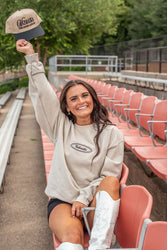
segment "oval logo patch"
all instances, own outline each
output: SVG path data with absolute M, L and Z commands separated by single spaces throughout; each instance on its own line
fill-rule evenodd
M 84 153 L 91 153 L 92 151 L 92 149 L 87 146 L 77 143 L 72 143 L 71 146 L 73 149 Z

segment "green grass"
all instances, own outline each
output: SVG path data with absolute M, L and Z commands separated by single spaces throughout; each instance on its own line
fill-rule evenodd
M 25 77 L 21 79 L 16 78 L 18 79 L 11 80 L 11 81 L 6 83 L 0 84 L 0 94 L 3 94 L 7 92 L 8 91 L 13 91 L 19 88 L 23 87 L 27 87 L 28 85 L 28 77 Z

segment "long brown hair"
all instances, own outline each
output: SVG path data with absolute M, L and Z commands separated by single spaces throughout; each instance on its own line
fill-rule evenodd
M 66 108 L 67 103 L 66 100 L 66 95 L 68 90 L 73 86 L 79 85 L 79 84 L 84 86 L 89 92 L 93 100 L 93 110 L 91 114 L 91 118 L 93 123 L 96 124 L 97 129 L 97 133 L 94 139 L 96 147 L 97 147 L 97 152 L 93 158 L 93 159 L 99 154 L 100 150 L 99 143 L 98 144 L 99 137 L 105 127 L 110 124 L 111 125 L 113 125 L 111 121 L 109 120 L 108 116 L 108 112 L 105 106 L 103 106 L 100 102 L 96 93 L 96 92 L 92 86 L 81 80 L 72 80 L 68 82 L 67 82 L 62 91 L 60 97 L 60 107 L 63 113 L 74 123 L 76 123 L 76 118 L 71 112 L 69 113 Z

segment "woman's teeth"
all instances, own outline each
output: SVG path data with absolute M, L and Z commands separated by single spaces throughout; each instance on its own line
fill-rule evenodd
M 85 105 L 84 107 L 80 107 L 79 110 L 85 109 L 86 107 Z

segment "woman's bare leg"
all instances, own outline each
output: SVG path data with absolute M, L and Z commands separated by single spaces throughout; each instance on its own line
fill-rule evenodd
M 73 218 L 71 212 L 71 205 L 67 204 L 61 204 L 57 206 L 52 210 L 52 211 L 49 218 L 49 225 L 53 233 L 55 233 L 60 242 L 69 242 L 75 244 L 81 244 L 83 247 L 84 243 L 83 222 L 83 221 L 79 219 L 76 217 Z

